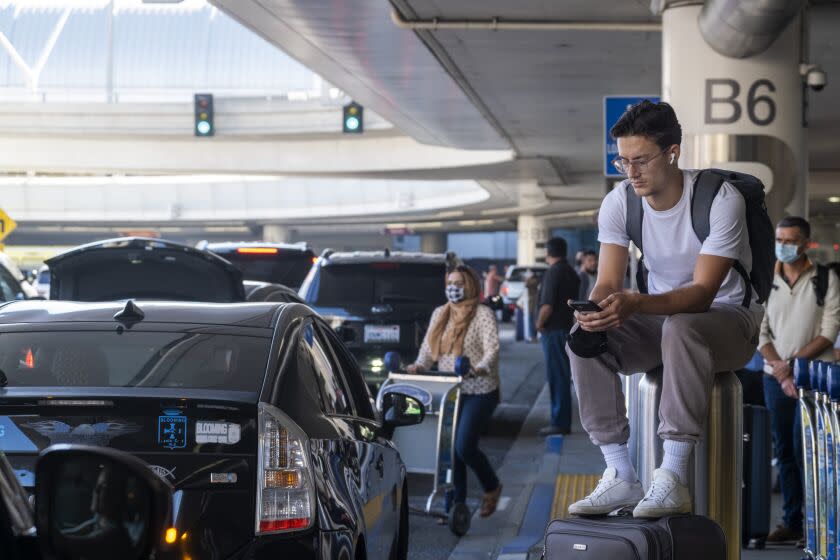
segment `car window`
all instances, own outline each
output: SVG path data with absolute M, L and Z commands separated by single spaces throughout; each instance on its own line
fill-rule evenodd
M 0 295 L 3 301 L 7 301 L 19 299 L 22 297 L 21 289 L 19 284 L 4 267 L 0 267 Z
M 530 270 L 537 278 L 541 278 L 545 271 L 545 269 L 539 268 L 535 269 L 523 268 L 514 268 L 511 272 L 508 278 L 509 281 L 520 282 L 525 282 L 527 274 Z
M 323 409 L 327 414 L 348 415 L 353 415 L 353 409 L 347 392 L 340 378 L 336 373 L 321 340 L 316 335 L 314 326 L 310 323 L 303 327 L 301 341 L 303 349 L 307 352 L 311 360 L 322 400 Z
M 295 289 L 299 288 L 312 266 L 314 255 L 311 251 L 304 252 L 279 250 L 277 254 L 261 254 L 241 253 L 234 251 L 227 251 L 219 253 L 241 270 L 244 279 L 282 284 Z
M 331 347 L 336 371 L 342 376 L 352 396 L 356 409 L 356 413 L 359 417 L 371 420 L 376 420 L 377 416 L 374 410 L 373 400 L 356 361 L 330 329 L 320 327 L 319 332 Z
M 112 331 L 81 331 L 5 332 L 0 337 L 0 368 L 6 375 L 9 386 L 167 387 L 193 389 L 212 389 L 256 392 L 261 387 L 267 362 L 271 339 L 266 337 L 178 332 Z
M 405 303 L 412 303 L 434 306 L 445 304 L 445 263 L 434 263 L 376 262 L 370 263 L 339 264 L 321 267 L 318 281 L 314 285 L 314 289 L 307 292 L 307 302 L 324 307 L 345 305 L 349 301 L 360 304 Z

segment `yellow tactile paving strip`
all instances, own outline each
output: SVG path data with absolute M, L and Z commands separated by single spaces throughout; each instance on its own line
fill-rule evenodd
M 568 509 L 569 505 L 583 498 L 591 492 L 597 485 L 600 475 L 590 474 L 561 474 L 556 477 L 554 496 L 552 507 L 552 519 L 565 518 L 568 516 Z

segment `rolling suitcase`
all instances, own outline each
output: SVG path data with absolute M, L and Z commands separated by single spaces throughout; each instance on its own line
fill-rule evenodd
M 772 441 L 769 410 L 761 406 L 744 405 L 743 410 L 744 448 L 743 453 L 743 478 L 744 484 L 742 492 L 742 537 L 743 545 L 759 549 L 763 548 L 769 531 L 771 506 L 770 501 L 772 483 L 771 479 Z
M 630 516 L 558 519 L 550 522 L 546 530 L 543 555 L 543 560 L 566 560 L 572 558 L 586 560 L 725 560 L 727 556 L 725 536 L 719 525 L 706 517 L 693 515 L 675 515 L 656 520 L 636 519 Z

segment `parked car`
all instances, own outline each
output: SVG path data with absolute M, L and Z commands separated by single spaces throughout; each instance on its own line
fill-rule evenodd
M 545 264 L 533 264 L 525 266 L 519 265 L 510 267 L 506 274 L 505 279 L 500 288 L 500 294 L 505 304 L 509 305 L 516 304 L 524 289 L 526 276 L 529 271 L 536 275 L 540 280 L 549 266 Z
M 224 302 L 245 302 L 245 293 L 241 273 L 234 265 L 216 254 L 166 240 L 135 237 L 126 237 L 101 241 L 84 245 L 46 260 L 50 274 L 50 299 L 81 301 L 112 301 L 130 298 L 184 301 Z
M 20 300 L 38 298 L 39 294 L 31 284 L 26 280 L 24 275 L 10 257 L 4 253 L 0 251 L 0 301 Z
M 92 303 L 59 301 L 13 302 L 0 306 L 0 363 L 5 385 L 0 406 L 1 448 L 22 484 L 31 491 L 38 453 L 54 444 L 96 445 L 127 452 L 148 463 L 151 470 L 174 487 L 176 500 L 170 532 L 180 558 L 261 559 L 287 558 L 352 559 L 406 558 L 408 541 L 408 503 L 406 469 L 389 436 L 397 426 L 419 424 L 425 415 L 422 403 L 401 393 L 383 400 L 383 413 L 378 414 L 355 361 L 325 322 L 305 305 L 268 303 L 224 304 L 130 301 Z M 83 490 L 70 487 L 60 498 L 78 508 L 64 513 L 66 528 L 84 521 L 91 505 Z M 109 548 L 109 557 L 127 558 Z
M 224 257 L 242 271 L 244 279 L 285 285 L 296 290 L 300 287 L 316 258 L 314 252 L 304 243 L 290 244 L 255 242 L 240 242 L 210 243 L 202 242 L 197 247 L 201 249 L 205 249 Z
M 447 270 L 459 262 L 454 254 L 431 254 L 387 251 L 342 253 L 326 251 L 313 267 L 303 284 L 299 293 L 305 302 L 323 316 L 336 331 L 358 362 L 371 389 L 376 389 L 387 376 L 384 365 L 384 355 L 390 351 L 396 351 L 410 363 L 416 358 L 434 309 L 445 302 L 445 278 Z
M 49 267 L 43 264 L 35 273 L 32 285 L 38 295 L 48 300 L 49 296 L 50 276 Z

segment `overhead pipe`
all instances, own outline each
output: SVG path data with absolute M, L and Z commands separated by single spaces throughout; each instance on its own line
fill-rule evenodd
M 424 20 L 407 20 L 395 10 L 391 9 L 391 18 L 396 26 L 403 29 L 436 31 L 441 30 L 480 30 L 503 31 L 600 31 L 661 32 L 662 28 L 661 23 L 655 22 L 619 22 L 532 20 L 507 20 L 496 17 L 488 20 L 452 20 L 436 18 Z
M 743 59 L 762 53 L 773 43 L 785 28 L 797 15 L 805 5 L 805 0 L 707 0 L 699 16 L 698 24 L 705 41 L 718 53 L 731 58 Z

